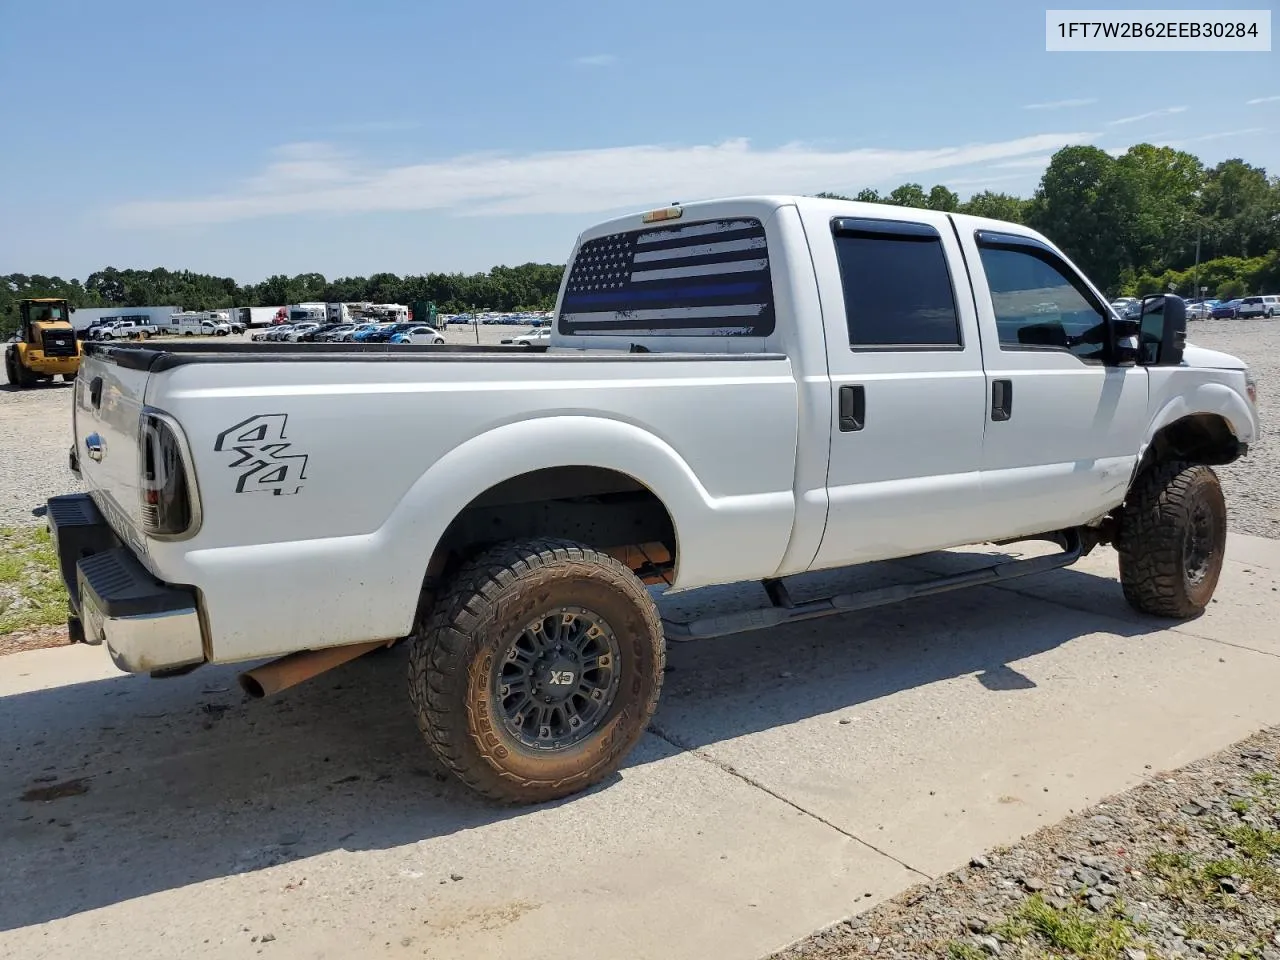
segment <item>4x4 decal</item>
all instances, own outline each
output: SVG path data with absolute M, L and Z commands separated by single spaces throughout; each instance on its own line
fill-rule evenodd
M 240 456 L 227 466 L 238 471 L 236 492 L 269 492 L 275 495 L 292 495 L 300 491 L 309 455 L 285 452 L 293 447 L 284 434 L 288 414 L 255 415 L 219 433 L 215 446 L 215 452 L 233 451 Z

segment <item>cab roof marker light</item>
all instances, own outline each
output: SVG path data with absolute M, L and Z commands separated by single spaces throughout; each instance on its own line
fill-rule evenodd
M 651 223 L 677 219 L 681 217 L 683 212 L 681 208 L 677 206 L 672 206 L 647 212 L 642 215 L 642 222 L 647 223 Z

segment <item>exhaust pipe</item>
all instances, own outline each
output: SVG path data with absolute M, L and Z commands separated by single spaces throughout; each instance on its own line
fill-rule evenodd
M 385 639 L 356 644 L 340 646 L 313 651 L 302 651 L 284 656 L 240 675 L 239 684 L 246 694 L 255 699 L 267 697 L 312 678 L 333 668 L 393 642 Z

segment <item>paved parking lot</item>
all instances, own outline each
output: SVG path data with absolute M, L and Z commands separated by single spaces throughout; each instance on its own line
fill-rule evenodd
M 0 681 L 0 956 L 241 957 L 256 950 L 288 957 L 754 958 L 1148 776 L 1211 751 L 1280 718 L 1280 633 L 1280 542 L 1235 536 L 1217 601 L 1202 619 L 1172 628 L 1128 611 L 1113 580 L 1114 556 L 1107 548 L 1056 574 L 768 632 L 676 646 L 653 730 L 620 775 L 586 796 L 536 809 L 494 809 L 451 785 L 430 761 L 403 702 L 403 654 L 369 657 L 269 701 L 242 702 L 231 669 L 204 669 L 182 679 L 155 681 L 116 674 L 101 651 L 80 646 L 6 657 Z M 850 573 L 812 577 L 802 590 L 910 578 L 984 559 L 975 553 L 951 553 Z M 84 792 L 51 800 L 21 798 L 66 783 Z M 730 589 L 700 597 L 698 607 L 739 602 Z

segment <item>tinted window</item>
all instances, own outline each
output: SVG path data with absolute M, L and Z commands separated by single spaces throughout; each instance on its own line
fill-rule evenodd
M 1009 249 L 980 244 L 981 259 L 990 289 L 1002 349 L 1065 349 L 1085 361 L 1100 362 L 1105 352 L 1106 318 L 1102 311 L 1053 260 L 1051 254 L 1025 249 Z
M 558 318 L 560 333 L 575 335 L 767 336 L 774 330 L 774 304 L 766 236 L 762 223 L 754 217 L 697 222 L 610 235 L 584 242 L 576 255 L 568 279 Z
M 863 232 L 856 229 L 840 230 L 838 226 L 834 239 L 841 275 L 850 347 L 895 347 L 899 346 L 956 347 L 961 343 L 954 293 L 939 235 L 930 228 L 910 234 Z

